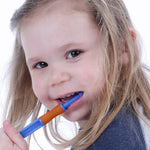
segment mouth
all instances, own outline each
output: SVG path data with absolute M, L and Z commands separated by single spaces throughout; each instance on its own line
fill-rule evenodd
M 79 92 L 75 92 L 68 94 L 65 96 L 57 98 L 56 100 L 58 100 L 62 103 L 65 103 L 66 102 L 75 96 L 80 92 L 83 94 L 83 92 L 81 91 L 77 91 Z

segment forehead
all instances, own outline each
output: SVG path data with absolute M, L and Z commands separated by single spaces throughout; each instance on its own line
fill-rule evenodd
M 91 5 L 89 4 L 87 0 L 50 0 L 46 2 L 47 3 L 37 5 L 35 8 L 31 9 L 31 11 L 26 14 L 19 22 L 19 28 L 18 28 L 21 32 L 21 29 L 25 27 L 27 25 L 34 22 L 32 21 L 35 20 L 36 20 L 45 16 L 45 15 L 53 13 L 55 16 L 56 17 L 61 17 L 62 14 L 66 15 L 71 14 L 77 12 L 82 12 L 87 13 L 90 19 L 95 23 L 96 23 L 95 17 L 94 17 Z
M 89 22 L 91 22 L 95 27 L 95 23 L 93 20 L 94 17 L 91 15 L 88 4 L 86 0 L 50 0 L 49 2 L 42 5 L 39 5 L 36 9 L 32 10 L 34 11 L 27 16 L 29 17 L 24 18 L 21 24 L 20 28 L 20 32 L 24 30 L 24 29 L 28 27 L 30 28 L 31 24 L 34 26 L 37 26 L 37 23 L 43 21 L 43 23 L 52 19 L 53 21 L 58 22 L 62 25 L 64 24 L 63 18 L 65 17 L 63 16 L 68 16 L 68 19 L 66 23 L 65 21 L 65 24 L 69 23 L 73 21 L 74 24 L 73 17 L 74 15 L 72 14 L 78 14 L 82 13 L 84 17 L 84 18 L 88 18 Z M 51 22 L 51 25 L 53 25 L 53 22 Z M 48 19 L 45 19 L 46 18 Z M 83 20 L 84 22 L 84 19 Z
M 88 13 L 92 11 L 89 11 L 89 9 L 91 9 L 90 5 L 89 5 L 87 0 L 50 0 L 43 3 L 44 2 L 42 2 L 38 4 L 39 3 L 34 4 L 36 5 L 32 7 L 34 8 L 30 8 L 29 13 L 27 10 L 27 14 L 24 16 L 23 20 L 28 20 L 30 18 L 35 17 L 41 15 L 46 15 L 44 14 L 52 11 L 57 13 L 58 9 L 60 12 L 60 9 L 63 14 L 63 12 L 67 13 L 66 12 L 70 13 L 76 11 L 84 11 Z
M 48 49 L 49 44 L 51 48 L 56 49 L 67 43 L 67 44 L 73 42 L 77 43 L 82 41 L 90 43 L 92 37 L 93 40 L 99 36 L 99 31 L 96 24 L 91 21 L 91 17 L 85 11 L 77 9 L 72 9 L 75 5 L 71 3 L 67 3 L 69 1 L 67 0 L 62 0 L 60 1 L 58 0 L 57 4 L 56 2 L 49 6 L 46 6 L 46 9 L 40 8 L 38 10 L 42 9 L 42 13 L 41 11 L 36 11 L 33 17 L 29 17 L 24 23 L 21 30 L 21 39 L 24 49 L 38 49 L 43 45 L 42 49 Z M 48 43 L 46 43 L 47 39 L 49 39 Z M 63 2 L 67 2 L 65 3 L 67 4 L 63 3 Z

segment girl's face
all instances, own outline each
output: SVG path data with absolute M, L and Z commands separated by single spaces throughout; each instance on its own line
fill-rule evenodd
M 31 75 L 33 88 L 35 94 L 42 103 L 49 109 L 53 108 L 55 106 L 59 103 L 61 103 L 62 98 L 65 97 L 64 101 L 67 100 L 67 96 L 74 93 L 79 91 L 83 92 L 83 96 L 71 105 L 68 109 L 63 115 L 67 120 L 73 121 L 78 121 L 81 127 L 83 126 L 91 113 L 92 103 L 97 102 L 95 97 L 102 88 L 104 84 L 104 72 L 103 68 L 104 60 L 104 56 L 101 44 L 102 38 L 101 40 L 100 32 L 96 24 L 92 20 L 91 16 L 87 13 L 82 11 L 76 11 L 72 9 L 71 3 L 67 2 L 61 1 L 59 5 L 54 5 L 48 10 L 37 15 L 33 15 L 30 19 L 26 20 L 22 26 L 21 31 L 21 40 L 25 53 L 26 61 Z M 101 83 L 99 84 L 97 88 L 97 83 Z

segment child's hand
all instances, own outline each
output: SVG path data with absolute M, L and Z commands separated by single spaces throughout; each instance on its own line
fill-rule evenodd
M 4 127 L 0 129 L 0 150 L 28 150 L 28 146 L 26 142 L 17 130 L 11 125 L 10 124 L 8 121 L 4 121 L 3 126 Z

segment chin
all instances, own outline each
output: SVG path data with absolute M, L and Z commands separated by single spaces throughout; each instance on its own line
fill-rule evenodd
M 90 113 L 86 113 L 84 114 L 79 112 L 77 113 L 71 112 L 73 113 L 69 112 L 67 112 L 63 114 L 63 117 L 68 120 L 74 122 L 81 122 L 89 119 Z M 81 114 L 82 114 L 82 115 L 81 116 Z

